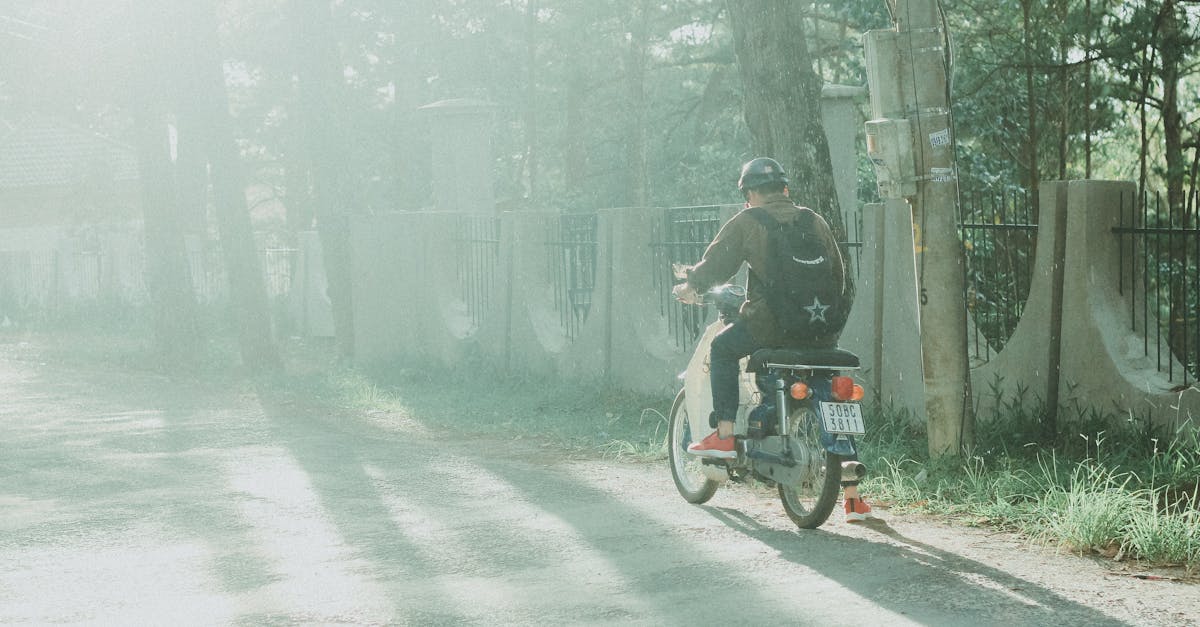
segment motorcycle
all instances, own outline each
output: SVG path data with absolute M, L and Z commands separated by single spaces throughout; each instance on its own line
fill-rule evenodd
M 688 446 L 711 432 L 716 424 L 710 424 L 712 401 L 708 368 L 710 345 L 714 337 L 736 319 L 747 292 L 741 286 L 725 285 L 711 289 L 698 304 L 714 304 L 720 316 L 704 330 L 685 372 L 679 376 L 684 381 L 669 413 L 669 462 L 676 487 L 686 501 L 696 504 L 706 503 L 727 480 L 740 483 L 759 481 L 775 485 L 787 516 L 800 528 L 813 529 L 824 523 L 833 510 L 843 481 L 857 481 L 865 475 L 866 467 L 858 461 L 856 437 L 864 434 L 865 426 L 861 403 L 864 389 L 843 373 L 860 369 L 858 356 L 844 349 L 803 349 L 775 348 L 759 350 L 741 362 L 740 404 L 734 429 L 736 459 L 716 459 L 688 454 Z

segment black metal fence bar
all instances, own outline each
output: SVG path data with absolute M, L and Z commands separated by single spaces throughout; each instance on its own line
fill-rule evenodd
M 285 296 L 291 293 L 295 279 L 295 271 L 298 264 L 299 249 L 291 248 L 269 248 L 260 251 L 267 295 L 272 298 L 277 298 Z
M 457 273 L 461 297 L 465 304 L 473 325 L 478 326 L 482 321 L 494 290 L 496 272 L 499 256 L 499 218 L 487 216 L 463 216 L 459 223 L 461 229 L 455 241 L 457 248 Z
M 674 284 L 681 281 L 674 276 L 674 267 L 679 264 L 690 265 L 697 263 L 721 226 L 722 205 L 672 208 L 663 211 L 663 219 L 653 240 L 655 267 L 651 270 L 660 299 L 660 312 L 668 319 L 668 329 L 678 347 L 687 348 L 693 345 L 702 332 L 704 321 L 708 319 L 709 307 L 684 305 L 676 301 L 671 293 Z
M 1180 380 L 1185 387 L 1196 380 L 1200 357 L 1200 318 L 1196 311 L 1200 304 L 1200 229 L 1193 211 L 1197 200 L 1195 191 L 1183 206 L 1173 207 L 1166 203 L 1160 193 L 1138 195 L 1132 193 L 1122 194 L 1118 225 L 1111 230 L 1118 238 L 1118 289 L 1121 294 L 1129 296 L 1130 330 L 1143 336 L 1143 356 L 1153 357 L 1158 370 L 1165 373 L 1170 381 Z M 1182 367 L 1182 373 L 1175 368 L 1177 361 Z
M 977 362 L 987 361 L 993 353 L 999 352 L 1011 337 L 1022 314 L 1028 297 L 1036 251 L 1036 208 L 1025 190 L 1009 189 L 1000 191 L 978 190 L 963 193 L 960 205 L 960 228 L 967 268 L 965 287 L 968 312 L 973 318 L 976 327 L 968 347 Z
M 708 307 L 684 305 L 675 301 L 671 291 L 675 283 L 683 281 L 674 276 L 675 265 L 693 265 L 698 262 L 722 225 L 722 212 L 735 210 L 734 205 L 714 205 L 663 209 L 663 219 L 657 228 L 652 246 L 655 252 L 653 274 L 655 287 L 659 293 L 660 311 L 668 320 L 668 328 L 679 348 L 689 348 L 697 340 L 710 313 Z M 840 242 L 848 270 L 858 276 L 863 241 Z M 862 232 L 860 215 L 858 232 Z
M 145 262 L 140 249 L 131 250 L 66 252 L 55 250 L 25 251 L 0 251 L 0 311 L 6 316 L 25 318 L 53 318 L 71 314 L 77 307 L 101 304 L 108 306 L 138 306 L 147 298 L 144 278 Z M 227 276 L 223 257 L 217 245 L 204 245 L 186 253 L 190 281 L 196 302 L 202 305 L 219 304 L 228 298 Z M 267 293 L 274 301 L 285 298 L 292 294 L 295 270 L 302 250 L 288 248 L 272 248 L 258 251 Z
M 58 292 L 59 268 L 59 256 L 56 250 L 44 253 L 31 251 L 0 251 L 0 307 L 4 307 L 4 315 L 33 310 L 49 309 L 53 307 L 51 300 Z
M 863 246 L 861 239 L 861 235 L 864 230 L 864 215 L 862 211 L 857 211 L 855 214 L 855 233 L 859 235 L 859 241 L 847 241 L 841 242 L 843 257 L 848 268 L 847 273 L 852 272 L 854 277 L 857 278 L 861 276 L 861 261 Z M 853 239 L 849 235 L 847 239 Z
M 560 315 L 560 321 L 569 339 L 576 338 L 591 309 L 596 278 L 596 268 L 598 249 L 598 216 L 594 213 L 564 213 L 548 223 L 547 246 L 548 270 L 554 284 L 555 306 Z

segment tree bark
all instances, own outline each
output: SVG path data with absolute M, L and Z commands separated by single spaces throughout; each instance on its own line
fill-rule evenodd
M 526 44 L 526 69 L 524 137 L 525 148 L 524 165 L 527 197 L 532 201 L 536 201 L 539 192 L 538 167 L 539 154 L 537 149 L 538 135 L 537 63 L 538 33 L 538 24 L 537 13 L 539 9 L 539 0 L 529 0 L 525 14 Z
M 145 6 L 140 16 L 137 46 L 142 81 L 140 92 L 134 103 L 136 122 L 136 149 L 138 155 L 146 255 L 146 280 L 152 314 L 155 344 L 165 367 L 194 359 L 200 354 L 203 346 L 189 268 L 177 186 L 171 161 L 169 131 L 166 121 L 167 72 L 162 60 L 170 58 L 169 46 L 165 40 L 164 16 Z
M 1070 124 L 1073 110 L 1072 103 L 1072 70 L 1068 62 L 1068 55 L 1070 48 L 1070 42 L 1065 30 L 1060 32 L 1057 52 L 1059 65 L 1058 76 L 1060 94 L 1057 147 L 1057 163 L 1058 180 L 1067 180 L 1067 165 Z M 1057 14 L 1060 23 L 1067 23 L 1069 10 L 1068 3 L 1064 0 L 1059 0 L 1056 4 Z
M 1036 221 L 1038 213 L 1040 179 L 1038 146 L 1040 139 L 1038 128 L 1037 102 L 1033 75 L 1034 71 L 1032 53 L 1034 35 L 1032 31 L 1032 0 L 1021 0 L 1025 71 L 1026 95 L 1027 133 L 1028 187 Z
M 828 142 L 823 123 L 821 101 L 822 79 L 814 70 L 804 31 L 804 17 L 797 5 L 789 0 L 728 0 L 727 5 L 738 68 L 743 82 L 743 110 L 757 156 L 769 156 L 781 162 L 789 176 L 791 198 L 795 203 L 811 208 L 825 218 L 838 242 L 848 243 L 847 229 L 837 195 Z M 857 292 L 853 274 L 847 272 L 845 278 L 847 301 L 852 303 Z M 849 259 L 849 248 L 843 245 L 842 256 Z
M 1149 125 L 1147 112 L 1149 106 L 1148 102 L 1152 79 L 1155 53 L 1152 48 L 1148 47 L 1142 51 L 1141 57 L 1142 61 L 1139 72 L 1141 83 L 1137 94 L 1138 98 L 1137 106 L 1139 117 L 1138 193 L 1143 202 L 1146 194 L 1146 186 L 1148 175 Z M 1157 36 L 1157 28 L 1153 35 Z
M 647 160 L 646 98 L 645 79 L 647 59 L 648 32 L 647 23 L 651 3 L 646 0 L 641 0 L 632 14 L 629 26 L 630 40 L 626 54 L 625 73 L 629 107 L 629 131 L 626 137 L 626 160 L 628 187 L 627 205 L 638 207 L 646 207 L 648 199 Z
M 187 84 L 181 95 L 179 134 L 190 138 L 207 160 L 214 208 L 230 289 L 232 311 L 243 363 L 253 370 L 273 370 L 280 367 L 280 360 L 272 337 L 269 307 L 245 195 L 245 180 L 233 132 L 217 33 L 217 0 L 181 4 L 181 58 L 185 59 Z
M 562 172 L 564 195 L 568 200 L 578 199 L 579 189 L 579 182 L 586 179 L 588 166 L 585 135 L 586 120 L 585 115 L 586 81 L 584 72 L 574 71 L 567 82 L 565 98 L 565 125 L 563 137 L 563 148 L 564 160 Z M 575 58 L 568 63 L 579 64 L 579 59 Z
M 1161 50 L 1162 68 L 1161 79 L 1163 92 L 1161 110 L 1166 166 L 1166 181 L 1168 205 L 1172 211 L 1182 211 L 1184 206 L 1186 165 L 1183 144 L 1183 124 L 1178 99 L 1181 70 L 1180 63 L 1184 53 L 1175 0 L 1166 0 L 1161 7 Z
M 790 175 L 792 199 L 818 212 L 826 219 L 839 241 L 846 242 L 846 230 L 835 187 L 832 166 L 821 114 L 821 79 L 814 70 L 803 27 L 803 16 L 797 4 L 789 0 L 729 0 L 727 4 L 737 61 L 744 88 L 744 116 L 752 136 L 756 156 L 770 156 L 781 162 Z
M 312 163 L 312 182 L 315 210 L 339 354 L 348 359 L 353 357 L 355 336 L 353 316 L 352 255 L 349 229 L 355 195 L 346 167 L 349 151 L 340 120 L 343 110 L 341 61 L 328 26 L 331 19 L 329 3 L 321 0 L 293 0 L 292 7 L 296 33 L 297 73 L 300 78 L 300 115 Z
M 1159 42 L 1162 67 L 1160 77 L 1162 88 L 1161 112 L 1166 168 L 1165 174 L 1168 224 L 1175 228 L 1175 215 L 1180 216 L 1178 227 L 1192 228 L 1192 216 L 1187 213 L 1185 184 L 1187 166 L 1184 151 L 1182 115 L 1179 108 L 1178 97 L 1181 72 L 1180 61 L 1185 53 L 1183 38 L 1180 32 L 1175 0 L 1166 0 L 1161 6 L 1158 21 L 1161 26 Z M 1189 248 L 1187 238 L 1168 238 L 1172 266 L 1184 271 L 1170 274 L 1170 317 L 1168 323 L 1168 340 L 1174 354 L 1186 367 L 1190 350 L 1186 341 L 1192 310 L 1188 303 L 1186 269 L 1189 263 Z
M 1085 0 L 1085 30 L 1086 44 L 1084 53 L 1087 60 L 1084 67 L 1084 78 L 1083 82 L 1084 96 L 1083 110 L 1084 122 L 1084 148 L 1085 158 L 1084 179 L 1090 179 L 1092 175 L 1092 118 L 1091 114 L 1092 98 L 1092 63 L 1091 59 L 1093 51 L 1092 0 Z

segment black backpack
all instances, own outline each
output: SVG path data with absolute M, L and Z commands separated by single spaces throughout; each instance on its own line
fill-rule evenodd
M 767 231 L 767 267 L 753 269 L 762 281 L 767 307 L 772 313 L 780 330 L 789 340 L 801 341 L 840 333 L 847 317 L 843 277 L 831 256 L 841 254 L 836 250 L 830 250 L 816 223 L 821 218 L 809 208 L 800 208 L 797 219 L 787 223 L 775 221 L 764 208 L 751 208 L 750 213 Z

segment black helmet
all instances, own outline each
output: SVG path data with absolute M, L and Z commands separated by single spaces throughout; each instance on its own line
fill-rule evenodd
M 738 190 L 744 194 L 748 191 L 769 184 L 777 184 L 788 185 L 788 180 L 782 166 L 772 158 L 759 157 L 747 162 L 743 165 L 738 183 Z

